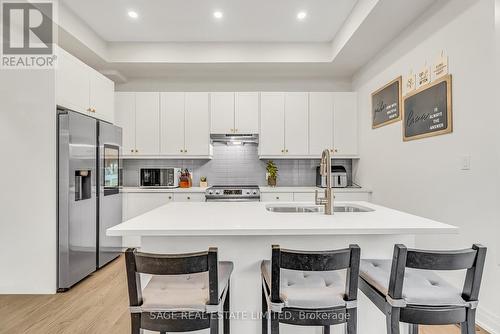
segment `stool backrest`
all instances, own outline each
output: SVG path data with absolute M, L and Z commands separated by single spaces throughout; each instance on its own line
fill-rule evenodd
M 140 274 L 163 275 L 184 275 L 208 272 L 209 284 L 209 305 L 218 305 L 218 257 L 217 248 L 211 248 L 207 251 L 194 253 L 178 254 L 154 254 L 138 252 L 136 248 L 130 248 L 125 251 L 127 276 L 130 306 L 138 306 L 142 305 L 142 292 Z
M 351 245 L 346 249 L 326 251 L 303 251 L 282 249 L 277 245 L 272 245 L 271 276 L 271 300 L 274 302 L 280 302 L 280 270 L 285 269 L 303 271 L 331 271 L 347 269 L 346 282 L 345 297 L 346 301 L 357 300 L 358 281 L 360 258 L 360 249 L 358 245 Z
M 467 301 L 476 301 L 478 297 L 485 260 L 486 252 L 486 247 L 476 244 L 469 249 L 445 251 L 431 251 L 412 249 L 408 249 L 403 245 L 399 244 L 395 245 L 388 292 L 391 297 L 395 299 L 402 298 L 405 268 L 409 268 L 425 270 L 467 270 L 462 296 Z

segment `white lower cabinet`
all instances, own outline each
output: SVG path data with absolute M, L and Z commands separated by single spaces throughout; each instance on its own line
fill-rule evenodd
M 126 211 L 124 214 L 124 220 L 130 219 L 145 213 L 173 201 L 174 197 L 172 193 L 126 193 L 123 199 L 124 205 L 124 209 L 126 206 Z
M 264 202 L 293 202 L 294 198 L 294 194 L 292 193 L 261 193 L 261 201 Z
M 315 192 L 298 192 L 292 193 L 282 192 L 272 192 L 268 193 L 261 193 L 261 202 L 295 202 L 314 203 L 315 199 Z M 371 202 L 371 193 L 365 191 L 363 192 L 336 192 L 334 188 L 333 192 L 335 196 L 335 201 L 364 201 Z M 319 196 L 322 197 L 324 196 L 324 190 L 319 188 Z
M 203 193 L 175 193 L 174 196 L 174 201 L 179 202 L 201 202 L 205 201 L 205 194 Z

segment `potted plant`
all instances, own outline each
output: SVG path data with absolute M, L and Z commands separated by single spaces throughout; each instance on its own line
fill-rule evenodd
M 208 186 L 207 178 L 205 176 L 201 176 L 200 179 L 200 187 L 203 188 L 207 188 Z
M 277 185 L 278 168 L 277 167 L 275 163 L 271 160 L 269 160 L 266 165 L 267 177 L 268 185 L 274 187 Z

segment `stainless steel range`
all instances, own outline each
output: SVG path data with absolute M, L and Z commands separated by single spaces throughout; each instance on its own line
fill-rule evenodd
M 260 191 L 259 186 L 253 185 L 226 185 L 222 186 L 214 186 L 207 188 L 205 194 L 207 202 L 224 201 L 230 202 L 243 201 L 260 201 Z

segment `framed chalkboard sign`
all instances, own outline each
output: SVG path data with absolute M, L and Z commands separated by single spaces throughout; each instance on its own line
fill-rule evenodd
M 374 129 L 401 120 L 402 82 L 402 77 L 400 76 L 383 87 L 373 93 L 372 94 L 372 128 Z
M 452 78 L 450 74 L 436 81 L 426 85 L 411 93 L 405 96 L 403 106 L 403 139 L 406 141 L 440 135 L 452 132 Z

